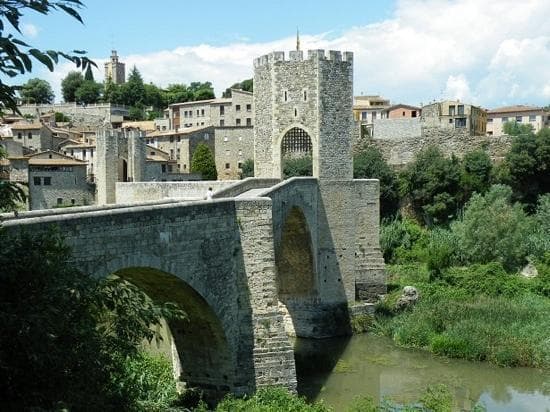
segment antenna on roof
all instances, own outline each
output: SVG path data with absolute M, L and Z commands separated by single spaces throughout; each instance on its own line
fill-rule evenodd
M 296 37 L 296 51 L 299 51 L 300 50 L 300 46 L 299 31 L 298 27 L 297 26 Z

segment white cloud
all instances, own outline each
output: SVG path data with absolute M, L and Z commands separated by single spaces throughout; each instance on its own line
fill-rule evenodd
M 27 37 L 31 38 L 35 38 L 38 34 L 39 30 L 38 27 L 30 23 L 24 23 L 22 24 L 21 25 L 21 30 L 23 34 Z
M 414 104 L 442 98 L 446 95 L 461 96 L 488 107 L 508 103 L 548 104 L 548 80 L 550 76 L 550 26 L 547 20 L 550 13 L 550 2 L 546 0 L 487 0 L 483 2 L 476 0 L 403 0 L 398 2 L 394 14 L 388 19 L 372 24 L 351 28 L 337 35 L 326 33 L 300 36 L 303 50 L 319 48 L 354 51 L 355 93 L 381 93 L 393 101 Z M 293 34 L 286 38 L 260 43 L 240 41 L 222 46 L 203 44 L 191 46 L 186 45 L 173 49 L 138 55 L 124 55 L 124 50 L 118 50 L 129 71 L 134 63 L 143 75 L 144 80 L 162 86 L 172 83 L 188 83 L 192 81 L 211 81 L 218 95 L 227 87 L 236 82 L 253 76 L 252 60 L 256 57 L 274 50 L 290 50 L 294 48 L 295 39 Z M 103 67 L 101 62 L 99 71 L 102 77 Z

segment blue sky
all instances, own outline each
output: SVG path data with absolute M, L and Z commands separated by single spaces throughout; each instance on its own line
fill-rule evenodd
M 96 79 L 103 78 L 103 63 L 114 47 L 128 68 L 136 64 L 146 81 L 162 86 L 193 81 L 212 81 L 218 94 L 231 84 L 252 76 L 252 58 L 275 50 L 289 50 L 294 47 L 296 26 L 300 28 L 302 49 L 320 48 L 353 51 L 355 55 L 354 78 L 355 94 L 382 94 L 394 103 L 420 104 L 444 98 L 457 98 L 490 108 L 510 104 L 550 105 L 550 2 L 546 0 L 479 0 L 313 1 L 190 1 L 162 0 L 157 2 L 129 1 L 84 0 L 86 7 L 81 10 L 84 26 L 62 13 L 45 16 L 27 14 L 22 20 L 26 40 L 38 47 L 62 50 L 85 49 L 98 64 Z M 54 74 L 38 68 L 32 75 L 51 81 L 59 101 L 59 82 L 71 68 L 69 64 L 60 64 Z

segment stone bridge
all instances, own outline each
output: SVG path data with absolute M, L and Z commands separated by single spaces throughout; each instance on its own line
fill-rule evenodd
M 289 336 L 320 337 L 342 335 L 350 332 L 348 308 L 356 302 L 384 291 L 383 263 L 378 250 L 378 180 L 323 183 L 314 178 L 294 178 L 269 187 L 263 187 L 262 179 L 248 179 L 216 193 L 213 201 L 185 201 L 181 199 L 166 199 L 138 204 L 89 207 L 21 213 L 17 218 L 5 215 L 3 226 L 10 231 L 28 230 L 34 233 L 57 226 L 72 249 L 73 263 L 84 272 L 100 277 L 114 273 L 139 286 L 155 300 L 176 302 L 187 312 L 190 320 L 171 323 L 167 335 L 168 350 L 178 378 L 189 386 L 202 388 L 211 400 L 227 392 L 247 394 L 264 385 L 282 385 L 294 390 L 297 385 L 293 349 Z M 348 205 L 340 202 L 335 190 L 352 192 L 358 201 Z M 220 198 L 226 192 L 233 197 Z

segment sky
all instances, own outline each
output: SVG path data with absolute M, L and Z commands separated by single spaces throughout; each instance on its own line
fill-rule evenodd
M 300 33 L 301 49 L 354 51 L 354 95 L 379 94 L 391 100 L 392 104 L 402 103 L 418 105 L 449 98 L 490 108 L 515 104 L 550 105 L 550 0 L 337 0 L 274 0 L 191 1 L 171 0 L 144 1 L 140 0 L 83 0 L 85 7 L 80 10 L 84 25 L 60 12 L 44 16 L 28 13 L 21 20 L 24 40 L 41 49 L 63 50 L 84 49 L 97 64 L 94 74 L 96 80 L 103 80 L 105 62 L 109 57 L 112 49 L 116 49 L 128 72 L 135 65 L 146 82 L 162 87 L 172 83 L 189 83 L 193 81 L 212 81 L 217 95 L 234 83 L 253 76 L 253 58 L 273 51 L 287 51 L 295 48 L 297 27 Z M 50 81 L 56 95 L 56 101 L 61 100 L 60 82 L 74 66 L 61 62 L 52 74 L 37 64 L 31 76 Z

